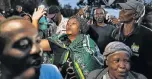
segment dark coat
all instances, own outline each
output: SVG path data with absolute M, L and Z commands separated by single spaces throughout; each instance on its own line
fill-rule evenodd
M 108 72 L 108 68 L 104 68 L 106 69 L 98 69 L 91 72 L 89 74 L 86 79 L 103 79 L 103 76 Z M 147 79 L 144 75 L 131 71 L 129 71 L 128 75 L 130 79 Z

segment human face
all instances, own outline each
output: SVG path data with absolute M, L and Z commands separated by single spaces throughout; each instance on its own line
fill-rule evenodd
M 133 21 L 136 13 L 134 10 L 130 9 L 122 9 L 119 14 L 119 18 L 120 22 L 125 23 Z
M 29 18 L 32 18 L 27 15 L 26 15 L 24 16 L 23 17 L 23 18 L 31 22 L 31 19 Z
M 129 56 L 125 53 L 122 53 L 127 51 L 125 51 L 118 51 L 113 54 L 109 56 L 108 57 L 106 63 L 108 66 L 108 72 L 110 76 L 111 77 L 113 78 L 111 79 L 125 79 L 129 70 L 130 70 L 130 60 Z
M 22 10 L 22 7 L 20 7 L 16 10 L 19 12 L 23 11 Z
M 18 75 L 20 74 L 28 76 L 26 75 L 28 74 L 23 74 L 30 72 L 30 78 L 35 74 L 35 69 L 40 67 L 40 58 L 39 51 L 40 53 L 39 40 L 38 33 L 37 31 L 31 23 L 26 20 L 13 20 L 15 21 L 10 21 L 2 25 L 5 26 L 7 26 L 3 28 L 1 32 L 5 34 L 2 34 L 7 36 L 4 36 L 4 38 L 6 41 L 4 46 L 5 46 L 1 56 L 1 62 L 12 72 L 16 74 L 14 75 Z M 31 69 L 32 71 L 32 73 L 31 74 Z
M 59 17 L 61 17 L 60 13 L 56 13 L 52 15 L 55 15 L 50 19 L 54 20 L 52 21 L 56 23 L 56 25 L 59 25 L 58 20 L 59 22 Z
M 80 24 L 77 20 L 76 18 L 72 18 L 70 19 L 69 19 L 67 23 L 66 30 L 67 35 L 76 36 L 79 34 L 79 28 L 80 30 L 79 25 L 80 27 L 79 23 Z
M 94 12 L 94 17 L 96 21 L 96 22 L 101 23 L 103 23 L 104 22 L 105 14 L 103 10 L 101 9 L 96 9 Z

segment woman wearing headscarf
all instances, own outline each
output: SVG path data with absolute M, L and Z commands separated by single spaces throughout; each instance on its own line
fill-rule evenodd
M 90 71 L 100 68 L 103 66 L 103 59 L 100 53 L 99 49 L 96 44 L 89 36 L 85 34 L 88 29 L 87 25 L 87 21 L 86 23 L 85 20 L 77 16 L 73 16 L 72 18 L 71 16 L 67 23 L 66 30 L 66 34 L 58 35 L 60 34 L 55 34 L 50 37 L 47 38 L 49 39 L 45 39 L 41 40 L 40 45 L 42 47 L 43 51 L 53 51 L 54 55 L 54 60 L 53 64 L 57 65 L 60 71 L 61 70 L 63 77 L 65 77 L 65 79 L 76 78 L 81 79 L 85 79 L 85 78 Z M 37 20 L 42 16 L 44 12 L 43 9 L 38 9 L 33 15 L 33 19 L 35 19 L 32 23 L 36 26 L 34 27 L 38 27 L 38 25 Z
M 56 64 L 61 70 L 61 71 L 63 75 L 66 79 L 74 78 L 81 79 L 85 79 L 85 78 L 88 74 L 91 71 L 102 67 L 103 65 L 103 59 L 100 53 L 99 49 L 96 44 L 89 36 L 90 35 L 85 35 L 86 32 L 88 28 L 86 22 L 81 18 L 76 16 L 72 16 L 68 21 L 66 28 L 66 34 L 60 35 L 57 34 L 53 35 L 46 40 L 42 40 L 40 45 L 42 46 L 43 50 L 52 50 L 54 53 L 54 64 Z
M 105 61 L 107 66 L 108 66 L 107 68 L 103 69 L 100 70 L 100 69 L 92 71 L 88 76 L 87 79 L 147 79 L 144 75 L 131 71 L 130 70 L 130 57 L 132 56 L 132 52 L 130 48 L 126 45 L 124 43 L 115 41 L 116 42 L 112 42 L 107 45 L 103 54 L 104 56 L 104 61 Z

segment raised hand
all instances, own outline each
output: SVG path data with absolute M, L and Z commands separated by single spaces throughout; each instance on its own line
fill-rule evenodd
M 38 8 L 36 11 L 36 7 L 32 16 L 32 19 L 35 20 L 39 20 L 41 16 L 45 14 L 47 12 L 43 9 L 45 8 Z

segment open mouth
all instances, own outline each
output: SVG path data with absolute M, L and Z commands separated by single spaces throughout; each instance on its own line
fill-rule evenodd
M 123 77 L 125 77 L 127 73 L 125 72 L 119 72 L 119 75 Z

